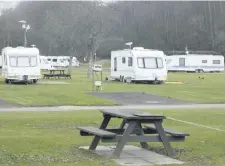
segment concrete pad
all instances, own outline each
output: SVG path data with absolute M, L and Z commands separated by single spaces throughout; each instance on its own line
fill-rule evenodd
M 126 145 L 123 150 L 121 154 L 120 158 L 116 159 L 112 159 L 113 161 L 122 166 L 152 166 L 156 164 L 159 165 L 168 164 L 166 165 L 173 164 L 182 164 L 184 163 L 178 160 L 174 159 L 173 159 L 169 157 L 161 155 L 151 151 L 143 149 L 142 148 L 131 145 Z M 94 152 L 99 155 L 109 158 L 111 157 L 113 152 L 115 148 L 115 146 L 98 146 Z M 87 146 L 82 146 L 84 147 L 79 147 L 80 149 L 84 149 L 88 150 L 89 147 Z
M 176 99 L 172 99 L 171 97 L 167 96 L 161 96 L 153 95 L 148 93 L 138 92 L 92 92 L 87 94 L 93 95 L 97 97 L 103 98 L 114 101 L 123 105 L 149 105 L 147 104 L 156 105 L 172 105 L 193 104 L 192 102 L 188 102 Z
M 129 159 L 127 158 L 113 159 L 111 159 L 119 165 L 124 166 L 152 166 L 154 165 L 148 162 L 143 160 L 143 159 L 135 157 L 130 158 Z
M 156 153 L 151 151 L 147 151 L 147 152 L 146 154 L 146 150 L 141 150 L 143 151 L 137 150 L 139 151 L 135 150 L 131 150 L 133 151 L 124 151 L 127 153 L 131 155 L 136 155 L 134 156 L 139 157 L 145 160 L 146 161 L 159 165 L 168 164 L 184 164 L 184 163 L 175 159 L 162 155 Z
M 54 84 L 52 85 L 56 84 L 57 85 L 69 84 L 71 83 L 60 81 L 40 81 L 39 84 Z

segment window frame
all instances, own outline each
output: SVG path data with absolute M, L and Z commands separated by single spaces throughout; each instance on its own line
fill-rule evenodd
M 132 67 L 133 65 L 133 57 L 128 57 L 128 67 Z
M 126 57 L 122 57 L 122 64 L 125 64 L 126 62 Z
M 213 60 L 213 64 L 217 64 L 215 65 L 221 64 L 221 60 Z M 219 63 L 215 63 L 215 61 L 219 61 Z
M 18 67 L 18 61 L 16 56 L 9 56 L 9 66 L 12 67 Z M 12 66 L 11 63 L 11 58 L 15 58 L 16 60 L 16 66 Z
M 137 64 L 138 68 L 145 69 L 160 69 L 164 68 L 163 59 L 164 58 L 158 57 L 138 57 L 137 60 Z M 145 62 L 146 61 L 144 60 L 148 58 L 155 59 L 156 64 L 156 68 L 146 68 Z M 143 67 L 139 67 L 138 60 L 138 59 L 142 59 L 143 61 Z M 161 59 L 162 63 L 162 67 L 160 67 L 159 68 L 158 63 L 157 59 Z
M 38 60 L 37 56 L 30 56 L 30 67 L 36 67 L 38 64 Z M 32 57 L 36 58 L 36 62 L 35 60 L 36 64 L 34 66 L 32 65 L 31 64 L 31 59 Z
M 206 60 L 202 60 L 202 63 L 208 63 L 208 61 Z

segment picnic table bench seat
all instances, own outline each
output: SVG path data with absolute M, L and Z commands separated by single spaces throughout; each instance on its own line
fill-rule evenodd
M 69 74 L 44 74 L 43 78 L 57 77 L 59 78 L 60 77 L 70 78 L 71 80 L 71 75 Z
M 190 136 L 190 134 L 176 131 L 172 129 L 168 128 L 164 128 L 165 133 L 172 135 L 170 136 L 179 137 L 183 137 Z M 151 131 L 156 132 L 156 130 L 155 126 L 151 126 L 145 125 L 145 129 L 149 130 L 153 130 Z
M 102 129 L 96 128 L 98 127 L 88 126 L 82 127 L 78 126 L 77 129 L 80 130 L 80 135 L 83 136 L 94 135 L 98 136 L 102 138 L 111 138 L 116 137 L 116 134 Z

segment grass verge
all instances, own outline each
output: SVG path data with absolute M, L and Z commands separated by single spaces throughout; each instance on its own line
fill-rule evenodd
M 82 105 L 86 106 L 91 105 L 118 105 L 118 103 L 105 99 L 100 98 L 87 94 L 88 92 L 92 92 L 92 84 L 91 80 L 87 79 L 87 74 L 84 67 L 74 69 L 71 80 L 61 79 L 42 80 L 40 81 L 57 82 L 65 82 L 69 84 L 48 84 L 26 85 L 8 85 L 4 84 L 2 77 L 0 80 L 0 98 L 6 100 L 10 102 L 19 104 L 27 106 L 33 106 L 76 105 Z M 181 81 L 185 83 L 182 85 L 171 85 L 167 84 L 159 85 L 137 84 L 124 84 L 116 82 L 105 82 L 103 85 L 103 92 L 144 92 L 162 96 L 167 97 L 198 103 L 225 103 L 225 95 L 224 90 L 225 84 L 224 75 L 223 73 L 219 74 L 198 74 L 176 73 L 168 73 L 168 81 Z M 103 79 L 111 74 L 107 72 L 103 72 Z M 205 79 L 199 79 L 199 77 L 204 78 Z
M 80 146 L 85 146 L 90 144 L 92 137 L 83 137 L 79 136 L 79 131 L 75 130 L 76 125 L 86 125 L 99 126 L 102 119 L 101 114 L 97 111 L 71 111 L 69 112 L 19 112 L 1 113 L 0 120 L 0 139 L 1 143 L 0 154 L 0 165 L 44 165 L 53 166 L 57 165 L 70 166 L 74 165 L 78 166 L 85 165 L 99 166 L 98 165 L 112 166 L 116 164 L 92 153 L 77 149 Z M 176 158 L 184 161 L 186 166 L 197 166 L 202 165 L 206 166 L 217 165 L 217 166 L 224 165 L 225 161 L 225 146 L 224 142 L 225 132 L 222 132 L 194 126 L 170 120 L 165 120 L 164 126 L 176 129 L 176 130 L 190 133 L 191 136 L 186 139 L 185 142 L 175 143 L 171 143 L 178 153 Z M 224 120 L 225 112 L 223 109 L 205 110 L 170 110 L 162 111 L 164 110 L 150 111 L 153 113 L 161 113 L 168 117 L 192 122 L 217 128 L 224 129 L 225 124 Z M 151 148 L 160 153 L 164 153 L 161 143 L 151 143 Z M 110 126 L 119 125 L 120 120 L 113 120 Z

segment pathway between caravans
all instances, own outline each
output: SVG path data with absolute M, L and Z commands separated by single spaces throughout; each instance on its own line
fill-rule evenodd
M 132 109 L 147 110 L 156 110 L 175 109 L 183 110 L 186 109 L 201 109 L 208 108 L 206 109 L 215 108 L 225 108 L 225 104 L 186 104 L 182 105 L 133 105 L 115 106 L 62 106 L 44 107 L 17 107 L 5 108 L 1 107 L 0 110 L 0 112 L 20 112 L 24 111 L 31 112 L 45 112 L 64 111 L 69 111 L 88 110 L 109 109 L 119 109 L 128 110 Z

